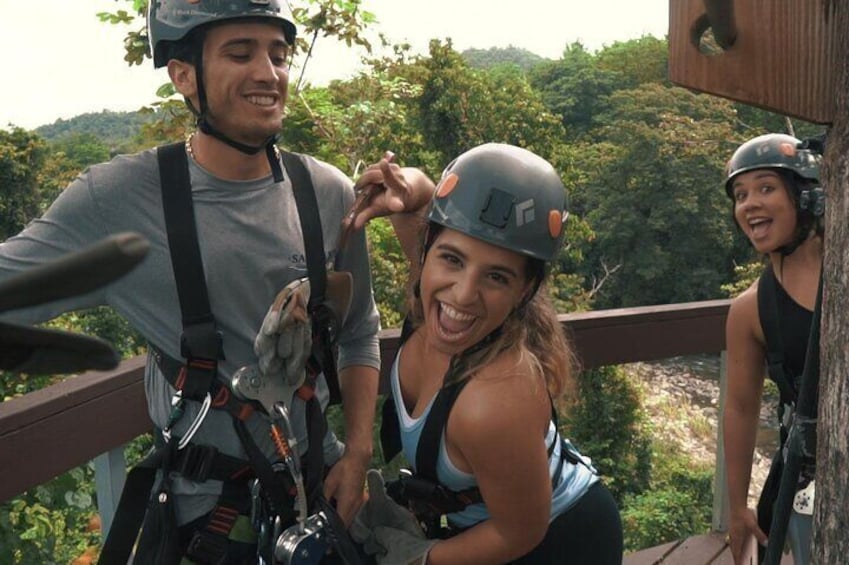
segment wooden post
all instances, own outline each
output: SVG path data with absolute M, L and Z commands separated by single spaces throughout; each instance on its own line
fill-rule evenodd
M 124 446 L 122 445 L 98 456 L 94 459 L 95 475 L 95 482 L 97 497 L 97 504 L 101 519 L 101 528 L 102 540 L 106 539 L 118 505 L 126 477 L 126 461 L 124 455 Z
M 670 0 L 669 57 L 669 79 L 680 86 L 716 95 L 815 123 L 831 123 L 835 115 L 836 65 L 841 58 L 839 35 L 847 31 L 838 29 L 835 15 L 837 3 L 833 1 L 811 0 L 733 0 Z M 712 18 L 715 27 L 710 34 Z
M 720 371 L 717 428 L 716 459 L 713 488 L 712 530 L 718 532 L 726 532 L 728 528 L 729 505 L 726 468 L 724 458 L 724 426 L 723 421 L 727 384 L 727 351 L 722 351 L 720 355 Z

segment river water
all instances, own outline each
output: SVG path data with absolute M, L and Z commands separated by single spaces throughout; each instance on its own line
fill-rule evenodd
M 681 377 L 681 385 L 688 386 L 688 395 L 694 404 L 704 409 L 716 409 L 718 402 L 718 397 L 720 370 L 720 355 L 703 355 L 681 356 L 653 363 L 670 370 Z M 760 422 L 756 442 L 756 447 L 762 454 L 771 455 L 778 447 L 779 435 L 776 411 L 778 396 L 767 389 L 761 403 Z
M 712 426 L 713 431 L 706 437 L 704 433 L 691 433 L 682 439 L 680 430 L 686 430 L 688 426 L 677 425 L 676 441 L 697 460 L 707 462 L 715 460 L 718 418 L 720 355 L 695 355 L 678 357 L 655 362 L 635 364 L 632 368 L 642 381 L 649 385 L 649 393 L 654 397 L 647 399 L 647 403 L 663 402 L 662 397 L 671 398 L 680 405 L 690 405 L 689 413 L 700 412 Z M 776 415 L 777 394 L 771 393 L 768 388 L 762 401 L 750 482 L 749 505 L 754 507 L 770 466 L 771 459 L 778 447 L 778 429 Z M 687 414 L 688 410 L 682 410 L 682 414 Z

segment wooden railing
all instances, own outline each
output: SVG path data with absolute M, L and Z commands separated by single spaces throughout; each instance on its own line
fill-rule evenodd
M 147 414 L 143 383 L 144 357 L 137 357 L 123 362 L 115 371 L 86 373 L 38 391 L 0 403 L 0 468 L 4 477 L 0 484 L 0 503 L 71 469 L 96 458 L 98 499 L 105 529 L 111 521 L 111 513 L 123 483 L 124 463 L 121 446 L 153 428 Z M 563 326 L 572 339 L 584 368 L 661 359 L 681 355 L 722 352 L 725 348 L 724 326 L 729 300 L 716 300 L 681 304 L 598 311 L 560 315 Z M 721 449 L 717 449 L 714 515 L 714 529 L 724 530 L 724 472 Z M 386 330 L 381 333 L 382 387 L 398 344 L 398 330 Z

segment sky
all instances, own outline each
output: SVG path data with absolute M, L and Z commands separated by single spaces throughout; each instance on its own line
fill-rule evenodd
M 169 79 L 164 69 L 154 70 L 149 58 L 143 66 L 128 66 L 123 59 L 123 39 L 129 27 L 102 24 L 95 15 L 99 12 L 126 9 L 132 5 L 122 0 L 0 0 L 0 67 L 4 71 L 0 87 L 0 128 L 8 128 L 10 124 L 29 129 L 87 112 L 135 110 L 156 100 L 155 90 Z M 592 52 L 612 43 L 647 36 L 664 37 L 668 30 L 668 0 L 411 0 L 363 0 L 363 8 L 375 14 L 378 20 L 370 33 L 373 38 L 379 31 L 395 42 L 409 42 L 417 53 L 426 53 L 429 40 L 451 38 L 455 49 L 516 46 L 551 59 L 559 58 L 566 46 L 578 40 Z M 330 79 L 350 77 L 362 68 L 359 62 L 365 52 L 329 38 L 319 38 L 305 72 L 304 80 L 315 85 L 326 84 Z M 295 68 L 290 79 L 295 83 L 301 72 Z

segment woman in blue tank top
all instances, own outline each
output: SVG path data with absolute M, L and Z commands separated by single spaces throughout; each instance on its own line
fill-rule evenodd
M 382 437 L 394 436 L 413 468 L 413 477 L 436 488 L 428 500 L 411 500 L 432 507 L 441 496 L 464 502 L 437 513 L 447 515 L 447 528 L 428 529 L 428 535 L 442 538 L 415 541 L 415 536 L 398 528 L 374 527 L 359 539 L 377 550 L 377 563 L 567 563 L 620 564 L 622 559 L 622 528 L 617 506 L 589 463 L 557 431 L 553 400 L 567 401 L 574 388 L 574 359 L 544 287 L 548 264 L 555 259 L 562 241 L 565 218 L 565 189 L 558 174 L 548 162 L 528 151 L 510 145 L 486 144 L 463 153 L 445 169 L 434 195 L 412 195 L 387 159 L 365 173 L 357 184 L 385 187 L 353 221 L 358 228 L 372 217 L 388 214 L 411 265 L 412 294 L 403 341 L 392 370 L 392 395 L 385 401 Z M 405 554 L 390 548 L 403 546 L 416 548 Z
M 782 405 L 794 403 L 806 355 L 813 308 L 815 304 L 823 257 L 822 221 L 823 197 L 819 182 L 821 156 L 794 137 L 781 134 L 768 134 L 751 139 L 739 147 L 728 162 L 725 189 L 732 201 L 735 221 L 757 252 L 767 255 L 768 261 L 762 277 L 732 301 L 726 324 L 728 383 L 724 422 L 724 441 L 730 505 L 729 536 L 735 563 L 747 562 L 744 547 L 752 535 L 758 540 L 763 554 L 778 488 L 783 457 L 779 450 L 761 496 L 756 514 L 747 504 L 753 452 L 765 374 L 765 364 L 769 365 L 769 375 L 779 387 Z M 791 514 L 788 537 L 796 564 L 808 564 L 811 515 L 803 510 Z M 812 468 L 807 468 L 798 487 L 812 493 Z M 793 411 L 792 404 L 783 409 L 786 419 Z M 781 328 L 776 340 L 774 327 Z

